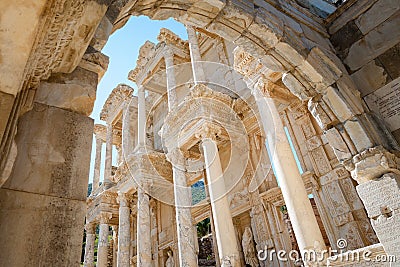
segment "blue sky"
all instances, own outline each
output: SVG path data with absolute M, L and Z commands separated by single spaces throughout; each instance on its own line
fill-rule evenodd
M 151 20 L 144 16 L 139 17 L 131 17 L 125 26 L 112 34 L 102 52 L 110 58 L 108 69 L 98 86 L 95 104 L 93 112 L 90 117 L 94 119 L 96 123 L 105 124 L 99 117 L 103 105 L 111 91 L 120 83 L 128 84 L 136 90 L 137 88 L 135 84 L 127 79 L 128 74 L 130 70 L 134 69 L 138 55 L 139 49 L 147 40 L 157 43 L 157 37 L 161 28 L 167 28 L 178 35 L 183 39 L 187 39 L 187 35 L 185 27 L 180 23 L 172 19 L 161 21 L 157 21 Z M 95 152 L 95 145 L 93 145 L 89 182 L 92 182 L 93 176 L 93 171 Z M 103 144 L 101 171 L 101 181 L 103 178 L 103 173 L 105 157 L 105 144 Z M 113 165 L 116 165 L 116 160 L 115 153 L 113 153 Z

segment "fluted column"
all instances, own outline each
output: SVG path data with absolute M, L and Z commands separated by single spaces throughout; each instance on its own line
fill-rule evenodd
M 96 134 L 96 150 L 94 167 L 94 171 L 92 189 L 92 193 L 97 190 L 98 186 L 99 188 L 100 178 L 100 174 L 101 160 L 102 146 L 103 142 Z
M 112 155 L 113 135 L 113 127 L 111 123 L 107 124 L 106 144 L 106 150 L 105 165 L 104 178 L 104 182 L 109 182 L 111 181 L 112 171 Z
M 323 238 L 306 191 L 302 177 L 300 173 L 288 140 L 277 108 L 273 99 L 266 93 L 260 92 L 267 92 L 261 79 L 254 87 L 252 92 L 255 97 L 264 129 L 267 137 L 267 143 L 271 156 L 271 160 L 274 164 L 275 172 L 281 188 L 282 193 L 299 247 L 300 251 L 303 252 L 312 249 L 324 249 L 325 247 Z
M 97 267 L 107 267 L 108 255 L 108 245 L 109 225 L 109 220 L 111 219 L 112 215 L 111 213 L 103 213 L 100 215 L 99 236 L 98 244 L 97 261 Z
M 176 148 L 167 154 L 168 160 L 172 163 L 173 167 L 174 192 L 176 216 L 178 244 L 179 266 L 197 266 L 197 241 L 192 221 L 191 208 L 191 188 L 187 185 L 185 167 L 185 159 L 180 149 Z
M 118 230 L 119 228 L 118 239 L 118 246 L 117 267 L 129 267 L 130 261 L 130 213 L 129 202 L 125 194 L 120 193 L 118 194 L 119 210 L 119 223 Z
M 240 266 L 239 252 L 237 244 L 236 236 L 226 190 L 225 183 L 216 140 L 216 135 L 222 130 L 217 126 L 210 123 L 204 123 L 201 129 L 196 133 L 197 137 L 201 139 L 201 144 L 205 161 L 208 184 L 209 191 L 216 238 L 218 248 L 219 258 L 223 267 L 234 266 L 232 267 Z
M 95 228 L 96 230 L 95 224 L 91 223 L 88 223 L 85 225 L 86 235 L 85 254 L 84 259 L 84 267 L 94 267 L 94 257 L 95 237 Z
M 187 29 L 189 45 L 191 60 L 193 75 L 194 84 L 198 84 L 204 82 L 205 82 L 205 76 L 203 66 L 201 60 L 201 55 L 195 28 L 192 26 L 187 25 L 186 28 Z
M 166 66 L 167 86 L 168 100 L 168 109 L 171 110 L 178 104 L 177 102 L 176 85 L 175 72 L 174 65 L 173 54 L 172 50 L 168 47 L 167 46 L 164 55 L 165 62 Z
M 151 239 L 150 212 L 149 195 L 145 191 L 145 189 L 139 186 L 137 191 L 138 195 L 137 214 L 137 267 L 152 267 Z

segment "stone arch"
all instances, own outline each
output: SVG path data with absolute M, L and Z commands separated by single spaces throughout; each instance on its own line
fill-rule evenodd
M 268 2 L 260 1 L 249 2 L 208 0 L 192 1 L 170 1 L 143 0 L 133 1 L 122 0 L 110 1 L 100 0 L 87 2 L 80 0 L 70 0 L 66 5 L 64 1 L 40 2 L 50 4 L 38 14 L 54 16 L 49 20 L 52 26 L 48 29 L 44 28 L 33 45 L 38 45 L 33 48 L 21 79 L 19 88 L 14 92 L 6 116 L 11 130 L 3 135 L 5 126 L 0 125 L 2 140 L 0 153 L 2 157 L 0 168 L 1 173 L 8 157 L 16 131 L 16 123 L 19 116 L 31 108 L 28 103 L 33 99 L 32 92 L 36 90 L 40 80 L 46 80 L 51 73 L 71 73 L 77 68 L 82 57 L 95 61 L 99 59 L 89 57 L 101 48 L 107 38 L 103 39 L 95 31 L 102 18 L 107 17 L 109 28 L 106 32 L 106 36 L 122 26 L 131 15 L 145 15 L 153 19 L 166 19 L 172 17 L 180 21 L 214 33 L 242 47 L 263 65 L 276 72 L 283 73 L 283 82 L 300 100 L 309 101 L 313 116 L 323 122 L 319 125 L 324 129 L 340 160 L 344 162 L 350 161 L 347 165 L 349 169 L 354 170 L 353 156 L 369 148 L 379 145 L 389 148 L 395 148 L 389 139 L 367 113 L 356 88 L 343 65 L 336 56 L 330 43 L 327 39 L 328 35 L 321 21 L 299 6 L 293 1 Z M 374 172 L 367 177 L 375 178 L 398 167 L 390 156 L 383 150 L 372 150 L 354 160 L 360 163 L 365 157 L 387 155 L 387 169 L 366 169 Z M 49 257 L 62 259 L 64 255 Z M 51 13 L 54 4 L 57 12 Z M 62 28 L 64 34 L 56 34 Z M 37 21 L 46 19 L 37 16 Z M 67 218 L 74 217 L 68 213 Z M 58 241 L 64 240 L 61 235 Z M 356 170 L 354 177 L 358 178 Z M 55 207 L 52 212 L 57 213 Z
M 205 0 L 188 2 L 164 1 L 132 1 L 124 0 L 112 1 L 97 1 L 97 5 L 92 3 L 88 4 L 75 0 L 63 7 L 50 6 L 43 11 L 50 13 L 60 8 L 65 14 L 65 20 L 55 19 L 52 27 L 62 27 L 64 22 L 72 26 L 83 22 L 85 27 L 74 30 L 73 26 L 65 29 L 65 34 L 71 37 L 54 36 L 54 28 L 42 34 L 43 39 L 38 41 L 31 54 L 20 90 L 13 105 L 20 105 L 33 98 L 32 93 L 40 81 L 48 78 L 51 73 L 72 73 L 80 63 L 81 58 L 91 61 L 102 61 L 91 56 L 104 46 L 110 34 L 123 26 L 131 16 L 145 15 L 154 20 L 174 19 L 218 35 L 244 49 L 266 67 L 276 72 L 284 73 L 282 80 L 291 91 L 303 101 L 311 99 L 310 103 L 318 104 L 313 113 L 318 117 L 330 112 L 335 116 L 328 128 L 338 125 L 339 131 L 331 130 L 336 141 L 341 139 L 340 149 L 336 147 L 336 152 L 344 147 L 347 152 L 337 157 L 341 161 L 345 161 L 368 148 L 381 145 L 388 149 L 395 148 L 395 143 L 380 128 L 366 112 L 358 91 L 338 57 L 328 39 L 329 36 L 321 20 L 293 1 L 270 2 L 264 1 L 248 2 L 213 0 Z M 0 163 L 0 169 L 4 168 L 11 149 L 12 139 L 16 132 L 14 120 L 18 120 L 18 113 L 22 113 L 30 108 L 28 102 L 27 107 L 14 107 L 21 112 L 13 112 L 9 119 L 9 123 L 12 127 L 7 128 L 1 143 L 2 155 L 6 155 Z M 341 137 L 346 123 L 351 120 L 358 121 L 350 127 L 355 131 L 346 133 L 347 137 Z M 354 141 L 360 132 L 368 141 L 362 143 Z M 53 46 L 57 48 L 49 59 L 48 48 Z M 373 131 L 367 130 L 369 124 L 375 125 Z M 328 112 L 323 110 L 329 106 Z

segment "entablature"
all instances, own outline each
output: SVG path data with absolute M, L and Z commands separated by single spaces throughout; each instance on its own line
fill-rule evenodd
M 131 87 L 125 84 L 119 84 L 111 93 L 103 106 L 102 110 L 100 114 L 100 119 L 107 122 L 107 123 L 111 123 L 117 119 L 117 115 L 118 117 L 124 109 L 130 102 L 132 95 L 134 91 Z

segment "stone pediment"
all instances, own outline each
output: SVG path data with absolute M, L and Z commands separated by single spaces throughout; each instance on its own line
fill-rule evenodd
M 210 121 L 220 125 L 222 130 L 218 137 L 220 141 L 229 139 L 228 136 L 244 134 L 244 128 L 238 115 L 232 108 L 233 100 L 232 98 L 222 93 L 214 91 L 202 84 L 197 84 L 191 90 L 191 92 L 177 108 L 169 113 L 160 132 L 160 134 L 163 139 L 164 145 L 168 148 L 180 147 L 183 150 L 188 150 L 196 144 L 199 140 L 195 133 L 201 128 L 203 124 Z
M 155 44 L 149 41 L 147 41 L 140 47 L 138 59 L 135 67 L 128 75 L 128 79 L 139 84 L 143 84 L 147 83 L 148 78 L 149 79 L 161 70 L 165 71 L 165 65 L 164 60 L 162 60 L 166 53 L 171 53 L 172 57 L 176 57 L 185 62 L 190 59 L 188 42 L 181 39 L 180 37 L 169 30 L 164 28 L 162 28 L 157 38 L 159 43 Z
M 128 99 L 132 98 L 132 96 L 134 89 L 129 86 L 125 84 L 119 84 L 111 93 L 103 106 L 102 110 L 100 114 L 100 119 L 104 121 L 106 121 L 113 120 L 115 116 L 116 115 L 121 111 L 124 106 L 123 104 L 125 101 L 129 103 Z

